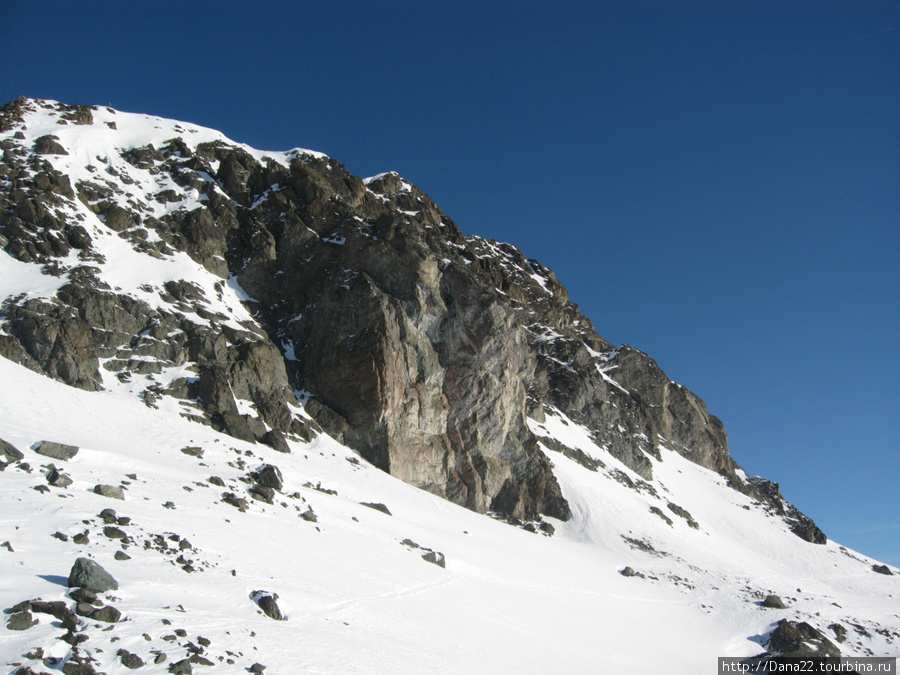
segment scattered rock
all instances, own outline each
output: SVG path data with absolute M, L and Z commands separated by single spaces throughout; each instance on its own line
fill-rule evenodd
M 379 511 L 388 515 L 392 517 L 392 514 L 386 505 L 379 503 L 371 503 L 361 502 L 360 504 Z
M 113 606 L 107 605 L 92 612 L 89 616 L 90 619 L 107 623 L 117 623 L 121 618 L 121 612 Z
M 249 672 L 255 675 L 261 675 L 267 667 L 259 663 L 255 663 L 247 669 Z
M 770 636 L 768 643 L 769 651 L 768 655 L 773 656 L 804 657 L 840 657 L 840 650 L 819 631 L 806 622 L 793 622 L 786 619 L 781 619 Z
M 317 523 L 318 521 L 317 515 L 313 511 L 312 507 L 308 507 L 308 509 L 300 514 L 300 517 L 306 521 L 314 523 Z
M 270 488 L 277 491 L 281 491 L 283 484 L 283 478 L 280 470 L 276 465 L 266 464 L 253 473 L 253 477 L 258 485 Z
M 0 463 L 9 464 L 21 460 L 24 456 L 22 452 L 9 443 L 2 439 L 0 439 Z
M 782 609 L 786 609 L 786 606 L 781 598 L 777 595 L 769 594 L 765 598 L 760 605 L 765 608 Z
M 70 486 L 73 482 L 71 477 L 61 472 L 55 467 L 51 466 L 51 467 L 46 477 L 49 484 L 55 487 L 64 488 Z
M 89 544 L 89 537 L 87 531 L 73 535 L 73 542 L 78 545 L 85 545 Z
M 102 567 L 94 561 L 88 558 L 81 557 L 76 560 L 69 574 L 68 587 L 81 587 L 99 593 L 119 589 L 118 582 Z
M 274 503 L 275 491 L 273 488 L 266 486 L 257 484 L 252 486 L 249 491 L 252 497 L 257 500 L 272 504 Z
M 96 494 L 106 497 L 115 499 L 124 500 L 124 489 L 120 486 L 114 486 L 99 484 L 94 487 L 93 492 Z
M 275 429 L 273 429 L 264 434 L 261 441 L 279 452 L 286 453 L 290 453 L 290 448 L 282 432 Z
M 70 445 L 47 441 L 42 441 L 33 446 L 33 450 L 38 454 L 58 460 L 65 461 L 75 456 L 80 448 Z
M 80 603 L 92 604 L 98 601 L 97 596 L 95 592 L 86 588 L 75 588 L 69 592 L 69 597 Z
M 226 492 L 221 494 L 222 501 L 235 507 L 241 512 L 246 512 L 249 506 L 249 504 L 245 498 L 237 497 L 233 492 Z
M 620 572 L 621 575 L 627 577 L 634 577 L 638 574 L 629 566 L 625 566 Z
M 185 659 L 171 663 L 168 669 L 168 672 L 174 675 L 191 675 L 192 671 L 192 667 L 189 659 Z
M 114 559 L 121 561 L 130 560 L 131 556 L 122 551 L 116 551 L 114 555 Z
M 106 526 L 103 531 L 104 535 L 110 539 L 114 539 L 123 540 L 128 538 L 128 535 L 124 531 L 117 527 L 111 526 Z
M 827 627 L 834 632 L 836 640 L 839 644 L 845 642 L 847 634 L 847 629 L 842 625 L 838 623 L 832 623 Z
M 202 458 L 204 451 L 202 447 L 194 446 L 189 446 L 181 449 L 181 452 L 187 455 L 198 458 Z
M 888 566 L 884 564 L 879 565 L 875 563 L 872 567 L 872 570 L 877 573 L 884 575 L 893 575 L 893 573 Z
M 69 539 L 68 535 L 58 531 L 52 535 L 55 538 L 66 543 Z
M 211 476 L 208 480 L 209 483 L 220 487 L 224 487 L 225 485 L 224 481 L 220 477 L 216 476 Z
M 10 542 L 8 541 L 4 541 L 0 546 L 1 547 L 5 548 L 10 552 L 14 552 L 14 550 Z
M 426 561 L 434 564 L 442 568 L 446 567 L 445 557 L 444 554 L 436 551 L 430 551 L 421 557 Z
M 26 630 L 38 624 L 38 620 L 34 618 L 28 610 L 12 613 L 7 620 L 7 629 L 11 630 L 20 631 Z
M 255 591 L 249 596 L 260 608 L 266 615 L 275 620 L 286 620 L 276 602 L 278 598 L 277 594 L 271 594 L 265 591 Z
M 122 664 L 129 669 L 135 669 L 143 667 L 145 664 L 143 660 L 137 655 L 121 648 L 117 653 L 120 658 Z

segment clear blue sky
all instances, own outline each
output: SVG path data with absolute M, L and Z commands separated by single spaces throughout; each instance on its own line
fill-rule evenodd
M 155 114 L 218 128 L 235 140 L 272 151 L 299 146 L 327 152 L 360 176 L 396 170 L 430 194 L 464 231 L 511 242 L 553 268 L 604 338 L 648 351 L 671 377 L 698 393 L 728 428 L 732 454 L 748 471 L 780 482 L 785 495 L 839 542 L 900 566 L 900 387 L 900 3 L 896 0 L 679 2 L 375 2 L 75 3 L 6 0 L 0 4 L 0 100 L 26 95 Z

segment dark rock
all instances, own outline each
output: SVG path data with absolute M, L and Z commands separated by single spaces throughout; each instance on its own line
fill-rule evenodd
M 847 629 L 842 625 L 838 623 L 833 623 L 827 627 L 834 632 L 836 641 L 840 644 L 846 641 L 847 633 Z
M 317 516 L 311 507 L 308 507 L 306 511 L 301 513 L 300 516 L 303 519 L 308 522 L 316 523 L 318 520 Z
M 249 505 L 246 499 L 238 497 L 233 493 L 229 492 L 224 492 L 221 497 L 223 502 L 236 507 L 239 511 L 244 512 L 248 509 Z
M 106 526 L 103 530 L 104 535 L 109 538 L 123 540 L 128 538 L 128 535 L 124 531 L 117 527 L 111 526 Z
M 781 619 L 768 639 L 769 655 L 793 657 L 840 657 L 840 650 L 819 631 L 806 622 L 793 622 L 786 619 Z
M 64 542 L 68 541 L 69 537 L 65 534 L 61 532 L 58 532 L 54 533 L 53 537 L 58 539 L 59 540 Z
M 276 429 L 272 429 L 265 433 L 261 440 L 263 442 L 279 452 L 286 453 L 290 453 L 290 448 L 282 432 Z
M 89 618 L 93 620 L 108 623 L 117 623 L 121 618 L 121 612 L 116 608 L 110 605 L 107 605 L 92 612 Z
M 766 596 L 764 600 L 762 601 L 761 606 L 765 608 L 782 609 L 786 609 L 786 606 L 783 601 L 778 595 L 773 595 L 771 594 Z
M 73 536 L 73 543 L 81 546 L 89 544 L 89 537 L 87 531 L 82 533 L 78 533 Z
M 181 452 L 187 455 L 198 458 L 202 458 L 204 452 L 202 447 L 192 446 L 181 448 Z
M 55 467 L 52 467 L 48 472 L 47 477 L 48 483 L 55 487 L 64 488 L 70 486 L 74 481 L 67 475 L 58 471 Z
M 189 659 L 183 659 L 169 665 L 168 672 L 174 675 L 191 675 L 192 671 L 192 667 Z
M 267 667 L 259 663 L 255 663 L 247 669 L 249 672 L 255 675 L 261 675 Z
M 638 574 L 629 566 L 625 566 L 620 572 L 621 575 L 627 577 L 633 577 Z
M 254 591 L 250 596 L 252 600 L 256 603 L 265 614 L 271 618 L 277 620 L 284 620 L 285 618 L 281 612 L 276 602 L 278 598 L 277 594 L 270 594 L 265 591 Z
M 872 570 L 877 573 L 884 575 L 893 575 L 893 573 L 888 566 L 883 564 L 879 565 L 880 564 L 875 564 L 872 566 Z
M 269 464 L 265 464 L 253 474 L 253 478 L 259 485 L 281 491 L 283 484 L 283 478 L 280 470 L 277 466 Z
M 70 459 L 76 455 L 79 449 L 78 447 L 70 445 L 47 441 L 41 441 L 33 447 L 34 451 L 38 454 L 58 460 L 63 461 Z
M 121 662 L 126 668 L 133 669 L 141 668 L 145 665 L 144 661 L 138 655 L 123 649 L 119 649 L 116 655 L 120 657 Z
M 371 503 L 361 502 L 361 505 L 368 507 L 386 514 L 387 515 L 391 516 L 392 514 L 386 505 L 379 503 Z
M 30 612 L 26 611 L 20 611 L 11 614 L 7 621 L 7 629 L 11 630 L 20 631 L 27 630 L 40 622 L 32 616 Z
M 86 588 L 75 588 L 69 592 L 69 597 L 77 602 L 82 603 L 91 604 L 97 602 L 97 594 L 93 591 Z
M 105 508 L 98 514 L 105 524 L 109 525 L 113 525 L 117 523 L 117 516 L 116 511 L 110 508 Z
M 220 487 L 224 487 L 225 485 L 224 481 L 220 477 L 216 476 L 211 476 L 208 480 L 209 483 Z
M 21 460 L 24 456 L 22 452 L 9 443 L 1 439 L 0 440 L 0 462 L 8 464 Z
M 124 487 L 99 484 L 94 487 L 93 492 L 96 494 L 106 497 L 115 499 L 124 500 Z
M 96 562 L 90 559 L 81 557 L 76 560 L 69 574 L 68 587 L 81 587 L 99 593 L 118 589 L 118 582 Z
M 121 561 L 130 560 L 131 556 L 122 551 L 116 551 L 114 555 L 114 559 Z
M 434 551 L 430 551 L 425 554 L 421 557 L 426 561 L 438 566 L 442 568 L 446 568 L 446 563 L 444 554 L 439 552 Z
M 68 155 L 68 153 L 62 145 L 60 145 L 58 137 L 51 135 L 47 135 L 37 138 L 34 145 L 34 150 L 36 154 Z
M 274 504 L 275 491 L 273 488 L 257 484 L 250 487 L 249 492 L 254 499 L 270 504 Z
M 77 602 L 74 612 L 79 616 L 85 617 L 89 617 L 97 608 L 91 604 L 83 602 Z

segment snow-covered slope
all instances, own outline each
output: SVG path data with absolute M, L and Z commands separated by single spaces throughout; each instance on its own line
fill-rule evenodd
M 30 300 L 53 303 L 85 266 L 109 294 L 143 303 L 152 326 L 97 350 L 99 382 L 78 389 L 0 357 L 0 438 L 23 453 L 0 472 L 0 608 L 9 611 L 0 627 L 0 663 L 10 672 L 126 673 L 141 659 L 139 672 L 163 673 L 193 656 L 192 671 L 280 673 L 710 673 L 721 656 L 749 657 L 765 651 L 778 621 L 806 622 L 838 645 L 844 655 L 896 656 L 900 651 L 900 574 L 875 573 L 876 562 L 830 541 L 820 546 L 797 536 L 772 505 L 729 487 L 725 476 L 686 458 L 687 448 L 660 445 L 642 456 L 639 473 L 599 435 L 545 398 L 526 423 L 548 459 L 571 516 L 523 522 L 507 515 L 488 517 L 405 483 L 369 464 L 360 454 L 321 431 L 303 437 L 307 392 L 292 394 L 281 448 L 223 433 L 201 397 L 191 398 L 206 356 L 194 343 L 210 340 L 212 352 L 275 348 L 258 310 L 234 275 L 222 274 L 215 257 L 174 249 L 151 227 L 110 228 L 105 197 L 40 202 L 60 221 L 85 228 L 91 244 L 30 262 L 0 251 L 0 299 L 4 314 Z M 113 199 L 163 224 L 177 209 L 189 213 L 218 198 L 233 200 L 224 180 L 196 168 L 182 183 L 122 152 L 182 138 L 191 152 L 210 141 L 240 148 L 256 161 L 288 166 L 296 156 L 331 162 L 307 150 L 264 154 L 192 125 L 95 108 L 91 125 L 58 124 L 66 109 L 51 103 L 36 107 L 25 128 L 9 129 L 0 138 L 11 152 L 52 134 L 67 152 L 39 156 L 75 185 L 105 176 L 120 191 Z M 509 246 L 462 238 L 447 246 L 443 265 L 481 266 L 507 294 L 524 293 L 508 279 L 529 274 L 541 303 L 565 294 L 550 272 L 523 259 Z M 638 356 L 589 347 L 577 358 L 565 358 L 562 332 L 533 324 L 534 341 L 566 370 L 583 357 L 612 391 L 634 397 L 636 389 L 619 376 Z M 68 573 L 78 557 L 92 558 L 117 579 L 119 588 L 99 596 L 122 613 L 117 622 L 102 621 L 72 599 Z M 422 213 L 434 229 L 451 227 L 408 184 L 388 174 L 370 180 L 407 219 Z M 224 389 L 237 413 L 249 418 L 261 411 L 260 400 L 234 388 L 234 380 Z M 41 605 L 19 603 L 61 601 L 79 614 L 74 629 Z M 69 460 L 53 459 L 39 453 L 43 440 L 79 448 Z M 275 465 L 283 481 L 274 493 L 261 489 L 260 468 Z M 259 591 L 276 597 L 285 620 L 274 620 L 260 610 Z M 280 347 L 293 368 L 292 317 L 278 331 Z M 353 241 L 355 231 L 312 232 L 334 248 Z M 0 174 L 0 188 L 13 193 L 22 177 L 38 182 L 37 173 Z M 183 352 L 141 351 L 149 341 L 191 343 Z M 167 282 L 188 282 L 196 295 L 177 298 L 165 291 Z M 122 488 L 122 500 L 94 492 L 97 485 Z M 763 607 L 768 595 L 779 595 L 785 608 Z M 354 224 L 376 240 L 374 224 Z M 256 199 L 243 208 L 267 208 Z M 422 202 L 416 213 L 404 199 Z

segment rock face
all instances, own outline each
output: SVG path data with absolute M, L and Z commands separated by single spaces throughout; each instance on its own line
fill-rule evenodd
M 0 246 L 19 261 L 37 263 L 62 280 L 55 297 L 20 297 L 3 307 L 0 354 L 78 388 L 100 390 L 111 377 L 134 385 L 148 406 L 164 394 L 179 399 L 193 418 L 238 438 L 288 451 L 286 436 L 307 440 L 323 429 L 380 468 L 409 483 L 479 512 L 495 511 L 520 520 L 571 516 L 548 458 L 528 423 L 556 410 L 589 429 L 598 443 L 645 479 L 652 480 L 652 461 L 672 451 L 716 472 L 797 524 L 794 532 L 813 542 L 825 536 L 763 483 L 749 483 L 728 452 L 725 428 L 696 395 L 670 380 L 649 356 L 628 346 L 616 347 L 600 337 L 552 272 L 511 245 L 467 235 L 420 190 L 392 172 L 363 181 L 328 157 L 303 151 L 267 155 L 251 153 L 222 137 L 198 139 L 172 123 L 170 138 L 104 155 L 90 173 L 73 160 L 65 131 L 31 140 L 24 132 L 33 117 L 76 114 L 82 141 L 91 129 L 124 129 L 134 119 L 102 109 L 18 98 L 0 110 L 4 172 L 0 184 Z M 209 282 L 153 279 L 130 293 L 104 281 L 104 241 L 113 235 L 136 252 L 162 260 L 183 253 L 208 274 Z M 223 302 L 228 292 L 242 297 L 243 309 Z M 183 377 L 161 377 L 176 368 Z

